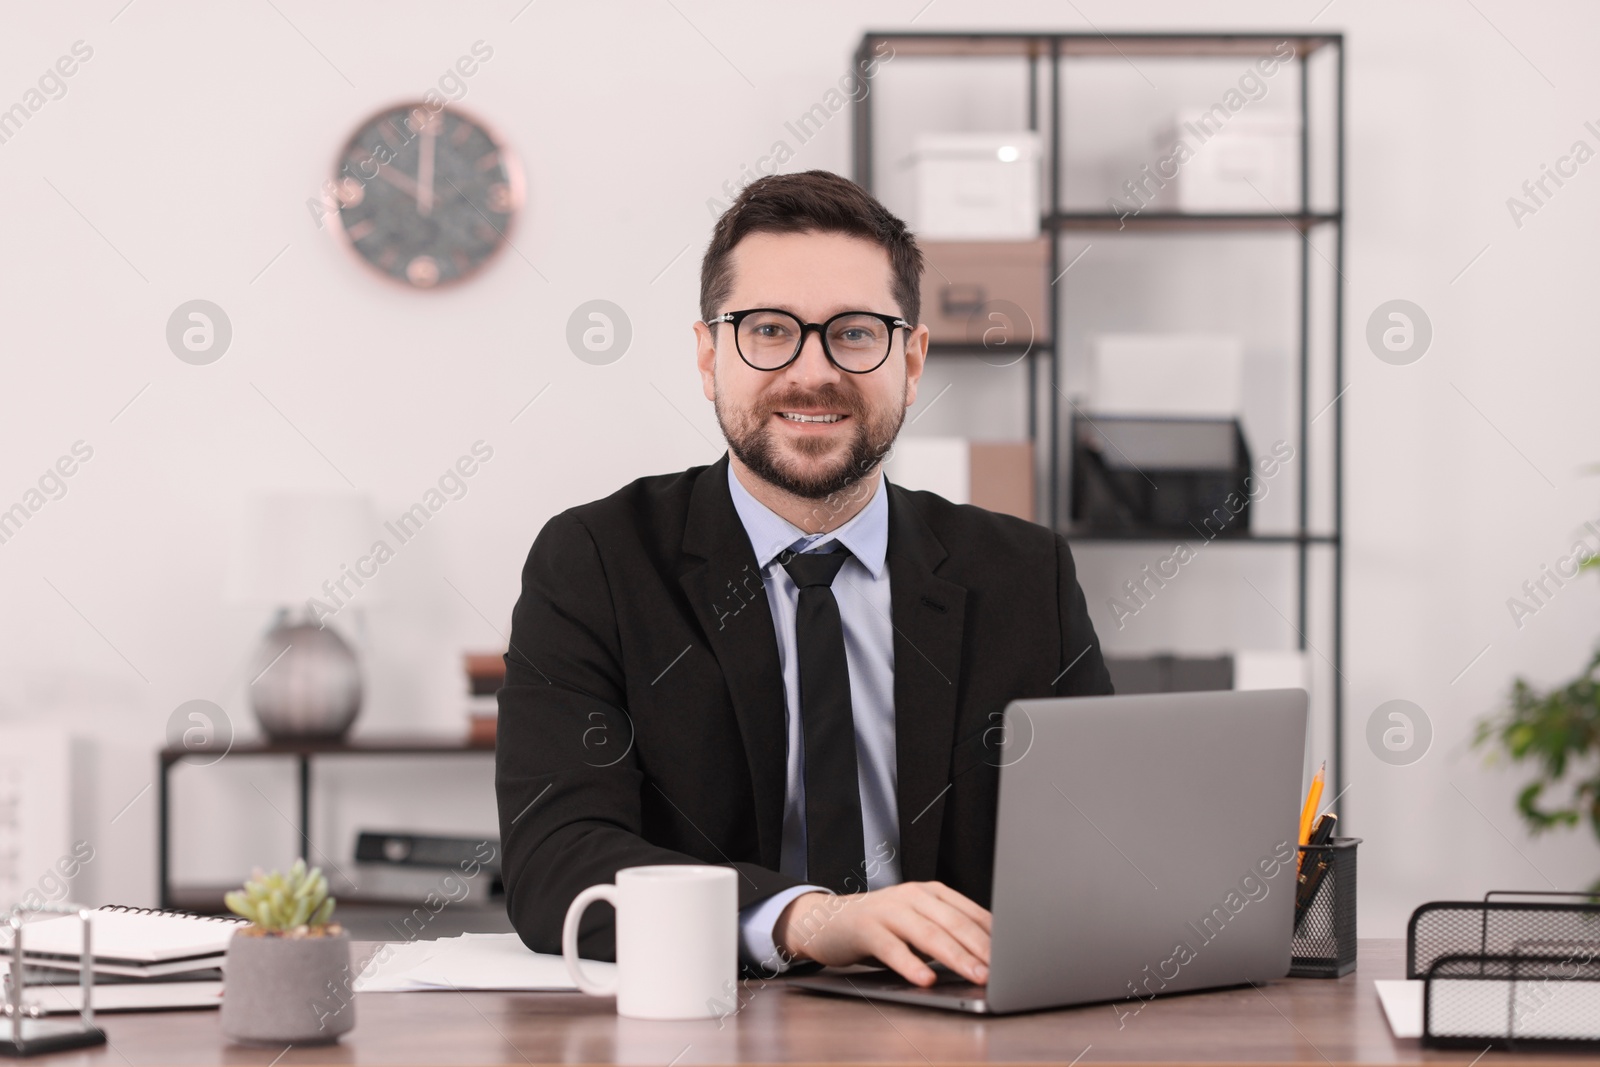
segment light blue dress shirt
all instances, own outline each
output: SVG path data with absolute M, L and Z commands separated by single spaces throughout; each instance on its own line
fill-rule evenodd
M 809 535 L 758 501 L 738 479 L 730 462 L 727 475 L 732 499 L 750 541 L 761 572 L 774 625 L 786 700 L 786 783 L 779 872 L 799 878 L 806 877 L 804 772 L 796 625 L 798 588 L 777 558 L 785 549 L 811 552 L 837 541 L 852 552 L 832 585 L 841 616 L 855 729 L 868 890 L 900 883 L 894 703 L 894 655 L 889 571 L 887 564 L 888 516 L 887 483 L 881 468 L 872 498 L 855 516 L 834 531 Z M 820 887 L 805 885 L 786 890 L 740 911 L 741 948 L 747 960 L 770 972 L 783 970 L 773 939 L 776 920 L 790 900 Z

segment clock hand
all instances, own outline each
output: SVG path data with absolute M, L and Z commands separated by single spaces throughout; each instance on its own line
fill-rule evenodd
M 393 165 L 386 164 L 379 166 L 378 175 L 407 194 L 412 196 L 420 201 L 420 190 L 416 182 L 410 177 L 399 171 Z
M 434 198 L 434 182 L 435 148 L 438 127 L 436 119 L 428 122 L 421 131 L 422 142 L 419 148 L 416 203 L 419 214 L 426 216 L 431 214 Z

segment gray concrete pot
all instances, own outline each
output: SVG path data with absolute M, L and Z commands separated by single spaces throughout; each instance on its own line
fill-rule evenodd
M 348 934 L 342 931 L 330 936 L 298 938 L 236 934 L 229 941 L 225 963 L 221 1023 L 222 1034 L 237 1043 L 264 1045 L 332 1043 L 355 1026 L 355 1009 Z

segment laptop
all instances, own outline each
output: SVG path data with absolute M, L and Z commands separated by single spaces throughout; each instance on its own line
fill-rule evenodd
M 1302 688 L 1019 700 L 1006 706 L 1003 744 L 994 758 L 1000 774 L 993 885 L 990 975 L 987 985 L 975 985 L 942 967 L 933 987 L 919 988 L 888 970 L 818 973 L 788 980 L 796 988 L 977 1013 L 1006 1013 L 1122 999 L 1118 1013 L 1135 1011 L 1154 995 L 1281 979 L 1290 967 L 1299 816 L 1307 727 L 1307 694 Z

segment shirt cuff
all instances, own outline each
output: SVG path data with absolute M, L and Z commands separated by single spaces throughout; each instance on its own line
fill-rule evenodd
M 786 906 L 795 899 L 808 892 L 827 892 L 819 886 L 802 885 L 783 890 L 740 911 L 739 920 L 741 951 L 748 963 L 758 967 L 769 976 L 783 973 L 790 965 L 776 946 L 774 936 L 777 921 Z

